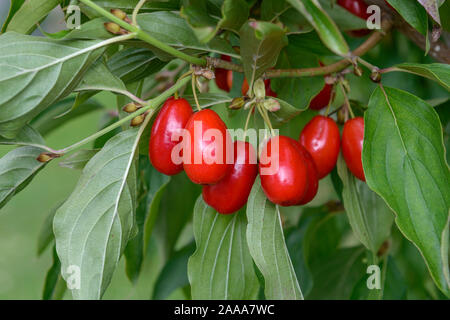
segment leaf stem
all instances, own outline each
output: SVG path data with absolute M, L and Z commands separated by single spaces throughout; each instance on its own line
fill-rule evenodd
M 119 127 L 123 124 L 144 113 L 150 110 L 155 110 L 168 98 L 172 95 L 180 88 L 189 82 L 190 78 L 189 76 L 178 81 L 170 88 L 158 96 L 146 102 L 143 107 L 107 127 L 84 139 L 68 147 L 59 150 L 55 150 L 55 154 L 59 155 L 63 155 L 76 149 L 84 145 L 109 132 Z M 147 118 L 151 118 L 150 113 Z
M 193 94 L 197 109 L 199 110 L 197 111 L 201 111 L 201 109 L 198 99 L 196 91 L 196 84 L 195 86 L 196 77 L 194 74 L 191 79 L 192 88 Z
M 204 58 L 200 58 L 188 55 L 174 48 L 151 36 L 147 33 L 140 29 L 138 26 L 132 25 L 120 19 L 96 4 L 90 0 L 80 0 L 81 2 L 90 7 L 103 16 L 108 19 L 117 24 L 123 28 L 131 32 L 136 34 L 136 37 L 148 43 L 153 46 L 158 48 L 173 56 L 181 59 L 190 63 L 197 65 L 205 66 L 208 61 Z
M 132 25 L 137 26 L 138 28 L 137 19 L 137 15 L 139 11 L 142 7 L 146 1 L 147 0 L 140 0 L 134 9 L 132 13 Z

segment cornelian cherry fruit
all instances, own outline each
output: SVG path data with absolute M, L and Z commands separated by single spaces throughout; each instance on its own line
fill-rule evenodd
M 367 12 L 367 8 L 368 8 L 367 4 L 362 0 L 338 0 L 337 3 L 339 5 L 354 15 L 361 18 L 362 19 L 367 20 L 370 16 Z M 349 31 L 349 34 L 354 37 L 363 37 L 372 32 L 368 29 L 360 29 L 358 30 L 353 30 Z
M 216 184 L 203 186 L 202 194 L 204 201 L 218 212 L 222 214 L 228 214 L 236 212 L 244 206 L 247 201 L 249 195 L 258 172 L 258 168 L 256 158 L 256 153 L 252 145 L 247 142 L 239 141 L 234 141 L 234 164 L 225 177 Z
M 231 139 L 226 126 L 219 116 L 215 111 L 208 109 L 204 109 L 193 114 L 187 123 L 185 128 L 189 134 L 190 141 L 186 143 L 184 151 L 189 154 L 184 154 L 183 163 L 183 167 L 187 175 L 192 182 L 199 184 L 214 184 L 220 181 L 227 173 L 232 161 L 227 161 L 227 146 L 232 146 Z
M 303 129 L 299 138 L 300 143 L 304 146 L 314 160 L 317 170 L 319 179 L 323 178 L 329 174 L 335 166 L 337 161 L 340 149 L 340 134 L 338 126 L 333 119 L 320 115 L 313 118 Z
M 319 178 L 315 163 L 311 155 L 305 148 L 298 144 L 299 149 L 303 154 L 307 166 L 308 178 L 308 186 L 307 190 L 298 205 L 303 205 L 308 203 L 313 200 L 316 195 L 318 191 L 319 182 Z
M 330 84 L 325 83 L 324 86 L 320 92 L 311 100 L 309 108 L 315 110 L 320 110 L 328 106 L 332 97 L 332 92 L 333 86 Z M 325 65 L 320 61 L 319 60 L 319 64 L 322 68 Z
M 354 176 L 363 181 L 365 181 L 365 176 L 362 164 L 362 153 L 364 133 L 364 119 L 361 117 L 357 117 L 347 121 L 344 125 L 344 128 L 342 134 L 342 152 L 347 166 Z
M 177 141 L 172 141 L 172 135 L 178 131 L 184 128 L 189 119 L 192 115 L 193 111 L 189 103 L 184 98 L 176 99 L 172 98 L 167 99 L 154 121 L 151 131 L 149 143 L 149 158 L 155 169 L 164 174 L 169 175 L 174 175 L 180 173 L 183 169 L 183 163 L 177 164 L 172 161 L 172 151 L 175 146 L 182 141 L 182 137 Z
M 298 149 L 302 147 L 298 141 L 286 136 L 275 136 L 269 140 L 262 150 L 260 159 L 259 170 L 261 178 L 261 185 L 264 192 L 268 199 L 274 203 L 283 206 L 290 206 L 299 204 L 306 194 L 308 187 L 308 166 L 303 153 Z
M 230 70 L 220 68 L 216 68 L 215 71 L 215 82 L 218 88 L 228 92 L 231 90 L 232 86 L 232 71 Z M 221 59 L 227 61 L 231 61 L 231 57 L 226 55 L 221 55 Z

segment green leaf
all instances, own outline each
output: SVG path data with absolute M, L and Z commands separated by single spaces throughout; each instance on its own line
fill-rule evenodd
M 33 1 L 25 1 L 21 7 L 16 12 L 10 21 L 6 29 L 7 32 L 12 31 L 24 34 L 30 34 L 36 27 L 39 22 L 48 15 L 48 13 L 54 9 L 62 0 L 35 0 Z
M 312 269 L 314 282 L 314 286 L 311 292 L 306 299 L 339 300 L 349 299 L 355 286 L 363 275 L 365 274 L 366 270 L 363 260 L 365 256 L 365 251 L 363 247 L 356 247 L 352 248 L 347 248 L 338 250 L 323 263 L 316 268 Z
M 93 100 L 89 100 L 83 103 L 74 110 L 67 112 L 72 109 L 72 107 L 76 100 L 76 97 L 69 97 L 51 105 L 37 116 L 29 124 L 44 136 L 56 129 L 62 126 L 66 123 L 89 113 L 101 110 L 104 106 Z
M 292 111 L 287 119 L 289 121 L 291 116 L 295 116 L 301 112 L 307 109 L 312 99 L 321 91 L 325 84 L 324 77 L 303 77 L 301 78 L 277 78 L 272 80 L 271 85 L 274 91 L 277 92 L 278 98 L 285 101 L 297 109 Z M 292 68 L 308 68 L 314 66 L 319 66 L 317 57 L 311 54 L 309 50 L 305 51 L 302 47 L 305 36 L 301 35 L 302 36 L 295 36 L 296 40 L 288 45 L 281 53 L 277 64 L 277 68 L 287 69 Z M 285 108 L 288 110 L 291 108 Z
M 346 56 L 349 52 L 349 48 L 343 36 L 334 22 L 321 7 L 317 0 L 288 0 L 288 2 L 306 18 L 314 28 L 323 42 L 330 50 L 339 55 Z
M 176 289 L 189 285 L 189 281 L 187 271 L 189 257 L 195 252 L 195 243 L 191 242 L 180 250 L 173 253 L 173 255 L 164 266 L 159 275 L 154 288 L 152 300 L 162 300 L 167 298 Z
M 185 17 L 193 29 L 197 37 L 200 41 L 205 43 L 210 41 L 217 33 L 221 29 L 229 30 L 237 33 L 248 17 L 249 13 L 249 7 L 245 0 L 224 0 L 221 7 L 221 16 L 219 21 L 208 12 L 208 0 L 184 0 L 180 14 Z
M 87 149 L 83 149 L 63 158 L 58 164 L 59 166 L 71 169 L 80 170 L 82 170 L 91 159 L 91 158 L 97 154 L 99 150 L 97 149 L 91 150 Z
M 65 291 L 66 286 L 61 276 L 61 264 L 57 255 L 55 246 L 53 249 L 53 263 L 46 275 L 42 297 L 43 300 L 49 300 L 62 298 Z
M 135 235 L 136 229 L 135 221 L 136 199 L 136 174 L 133 161 L 136 153 L 136 148 L 142 132 L 142 128 L 125 131 L 111 138 L 105 145 L 87 164 L 75 189 L 61 208 L 57 211 L 54 221 L 54 229 L 58 254 L 61 261 L 63 277 L 68 281 L 73 271 L 70 266 L 79 267 L 80 287 L 72 289 L 73 299 L 100 299 L 111 280 L 114 271 L 129 239 Z
M 8 14 L 4 22 L 3 23 L 0 33 L 2 33 L 6 32 L 6 29 L 9 23 L 13 17 L 23 4 L 26 1 L 24 0 L 10 0 L 10 5 Z
M 367 24 L 366 20 L 354 15 L 342 7 L 331 1 L 327 0 L 318 0 L 321 6 L 327 13 L 340 29 L 345 31 L 350 30 L 367 29 Z
M 74 90 L 75 91 L 111 91 L 117 93 L 123 93 L 127 91 L 125 86 L 121 79 L 113 74 L 102 60 L 103 59 L 98 59 L 88 70 L 83 78 Z
M 153 0 L 151 1 L 146 1 L 140 10 L 140 12 L 167 11 L 177 11 L 180 9 L 179 4 L 180 0 Z M 100 1 L 96 0 L 95 2 L 103 8 L 108 11 L 112 9 L 120 9 L 130 14 L 136 6 L 140 0 L 102 0 Z M 84 4 L 80 2 L 79 3 L 82 12 L 86 14 L 90 18 L 97 17 L 101 15 L 94 10 Z
M 16 194 L 18 193 L 29 184 L 36 174 L 43 168 L 45 164 L 38 161 L 36 159 L 42 151 L 42 149 L 29 146 L 15 148 L 0 159 L 0 209 Z
M 261 77 L 264 72 L 268 69 L 275 66 L 281 49 L 287 44 L 287 38 L 284 31 L 277 25 L 268 22 L 256 21 L 250 21 L 243 25 L 240 31 L 241 43 L 241 55 L 245 73 L 245 75 L 251 88 L 254 81 Z
M 190 53 L 212 52 L 219 54 L 225 54 L 236 58 L 240 58 L 229 43 L 223 39 L 217 37 L 211 40 L 208 44 L 202 43 L 198 40 L 192 29 L 185 20 L 176 13 L 160 11 L 156 12 L 139 14 L 137 18 L 140 28 L 153 37 L 169 45 L 181 50 L 186 50 Z M 71 39 L 106 39 L 114 36 L 105 30 L 104 24 L 107 20 L 103 18 L 97 18 L 83 24 L 79 30 L 74 30 L 65 37 Z M 169 60 L 174 58 L 162 51 L 145 43 L 133 41 L 130 41 L 126 44 L 133 45 L 145 46 L 151 50 L 162 60 Z
M 101 48 L 106 44 L 105 42 L 91 41 L 56 41 L 43 38 L 23 35 L 8 32 L 0 36 L 0 91 L 2 95 L 0 99 L 0 135 L 10 139 L 19 133 L 22 127 L 36 115 L 58 100 L 70 93 L 78 83 L 91 63 L 96 60 L 102 52 Z
M 201 108 L 207 108 L 215 105 L 231 103 L 233 99 L 233 98 L 225 94 L 221 93 L 204 93 L 200 94 L 197 94 L 198 101 L 200 105 Z M 187 100 L 190 104 L 193 108 L 196 104 L 195 100 L 193 95 L 183 95 L 183 98 Z
M 337 166 L 338 172 L 343 184 L 343 190 L 342 192 L 343 202 L 350 224 L 358 240 L 371 251 L 376 254 L 385 240 L 389 237 L 394 217 L 391 210 L 379 196 L 368 188 L 366 183 L 357 179 L 351 174 L 346 165 L 344 159 L 340 155 Z
M 139 187 L 138 196 L 138 205 L 136 213 L 136 221 L 138 229 L 138 235 L 129 241 L 125 250 L 126 266 L 126 273 L 129 279 L 135 284 L 138 279 L 141 269 L 153 229 L 154 224 L 159 211 L 159 205 L 161 197 L 167 184 L 170 180 L 170 177 L 160 173 L 150 165 L 148 156 L 139 156 L 139 168 L 138 183 Z
M 27 125 L 22 128 L 22 129 L 17 136 L 11 139 L 7 139 L 0 136 L 0 145 L 12 145 L 31 146 L 35 146 L 39 148 L 45 148 L 45 143 L 41 135 L 34 129 L 31 126 Z
M 57 210 L 61 205 L 63 203 L 60 203 L 60 204 L 53 208 L 48 216 L 46 217 L 39 233 L 38 241 L 37 246 L 37 255 L 40 256 L 54 239 L 53 226 L 53 220 Z
M 426 10 L 416 1 L 392 0 L 387 0 L 389 3 L 409 24 L 423 35 L 426 36 L 428 32 L 428 18 Z
M 258 291 L 258 283 L 246 242 L 246 218 L 243 210 L 231 215 L 221 215 L 206 204 L 200 195 L 194 209 L 194 233 L 196 244 L 196 250 L 189 260 L 188 267 L 189 280 L 192 288 L 192 299 L 198 299 L 241 300 L 254 299 Z
M 429 64 L 405 63 L 403 63 L 395 66 L 398 71 L 402 71 L 418 75 L 429 79 L 435 81 L 449 91 L 450 91 L 450 65 L 446 64 L 441 64 L 437 63 Z
M 441 124 L 435 111 L 427 103 L 408 93 L 397 89 L 385 88 L 385 92 L 378 87 L 371 96 L 368 110 L 365 114 L 365 135 L 362 160 L 367 182 L 370 188 L 379 194 L 396 214 L 396 224 L 405 236 L 417 246 L 424 258 L 436 284 L 444 293 L 450 296 L 447 253 L 448 241 L 444 236 L 444 232 L 448 226 L 450 202 L 450 173 L 445 158 Z
M 159 60 L 153 52 L 145 48 L 127 48 L 117 52 L 107 61 L 107 65 L 113 74 L 121 79 L 126 83 L 131 83 L 140 80 L 153 74 L 161 70 L 167 63 Z
M 159 211 L 153 228 L 158 240 L 162 242 L 163 252 L 163 257 L 168 258 L 173 254 L 175 246 L 181 234 L 187 223 L 191 220 L 194 207 L 197 199 L 201 192 L 201 186 L 193 184 L 188 178 L 184 172 L 171 177 L 170 181 L 165 188 L 160 200 L 159 207 Z
M 143 234 L 144 248 L 144 252 L 148 251 L 146 250 L 149 243 L 158 215 L 160 211 L 160 205 L 162 197 L 171 179 L 170 177 L 159 172 L 153 167 L 149 166 L 150 167 L 145 173 L 146 180 L 148 184 L 148 189 L 146 197 L 147 209 L 147 214 L 145 218 Z M 147 156 L 144 156 L 145 160 L 148 161 Z
M 264 277 L 265 283 L 265 294 L 266 298 L 275 300 L 286 299 L 295 300 L 304 299 L 286 246 L 280 217 L 279 208 L 267 199 L 262 189 L 259 178 L 257 178 L 250 194 L 247 205 L 247 217 L 248 221 L 247 234 L 247 241 L 251 256 Z

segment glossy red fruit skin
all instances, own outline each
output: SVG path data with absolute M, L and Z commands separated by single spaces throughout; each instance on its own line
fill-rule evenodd
M 344 128 L 342 134 L 342 153 L 345 160 L 347 166 L 354 176 L 363 181 L 365 181 L 365 175 L 363 170 L 362 161 L 362 153 L 364 133 L 364 119 L 361 117 L 357 117 L 347 121 L 344 125 Z
M 359 17 L 365 20 L 367 20 L 370 16 L 367 12 L 367 8 L 368 8 L 367 4 L 362 0 L 337 0 L 337 4 L 341 6 L 354 15 Z M 352 30 L 348 32 L 351 36 L 356 37 L 363 37 L 367 35 L 371 32 L 369 29 L 360 29 L 358 30 Z
M 178 141 L 171 141 L 172 134 L 184 128 L 193 113 L 192 107 L 190 105 L 184 98 L 176 99 L 172 98 L 167 99 L 154 121 L 151 131 L 149 143 L 149 159 L 155 169 L 164 174 L 169 175 L 174 175 L 180 173 L 183 169 L 183 164 L 174 164 L 171 157 L 172 150 L 182 139 L 182 138 Z
M 277 97 L 277 93 L 272 90 L 271 88 L 271 84 L 270 79 L 268 79 L 264 80 L 264 81 L 266 93 L 266 96 Z M 241 90 L 242 95 L 246 95 L 249 89 L 249 85 L 245 77 L 242 85 Z
M 309 108 L 315 110 L 320 110 L 328 106 L 329 103 L 331 99 L 332 91 L 333 86 L 329 84 L 325 84 L 322 90 L 311 100 Z
M 295 140 L 289 137 L 283 136 L 276 136 L 269 140 L 262 150 L 259 168 L 262 189 L 269 200 L 274 203 L 283 206 L 290 206 L 299 204 L 305 195 L 308 188 L 308 168 L 303 155 L 299 150 L 300 144 Z M 276 160 L 278 155 L 278 169 L 273 174 L 269 175 L 262 172 L 263 168 L 270 167 L 271 163 L 267 163 L 267 157 L 264 161 L 265 154 L 272 161 Z M 278 139 L 278 143 L 279 147 L 278 154 L 276 154 L 276 149 L 272 150 L 275 139 Z
M 187 123 L 185 128 L 190 135 L 190 141 L 187 142 L 190 149 L 190 158 L 186 154 L 183 166 L 184 170 L 191 181 L 197 184 L 214 184 L 220 181 L 226 174 L 231 166 L 227 161 L 226 156 L 227 145 L 232 147 L 231 139 L 226 126 L 217 113 L 210 109 L 204 109 L 193 114 Z M 216 142 L 209 139 L 204 139 L 204 134 L 209 129 L 218 129 L 222 137 L 222 146 L 217 148 L 221 151 L 221 155 L 216 155 L 214 151 L 214 156 L 217 157 L 216 161 L 212 158 L 208 156 L 211 152 L 207 150 L 215 150 Z M 195 122 L 201 123 L 201 135 L 194 132 Z M 199 161 L 195 161 L 196 154 Z
M 298 145 L 299 149 L 303 154 L 307 166 L 308 178 L 308 187 L 306 192 L 302 199 L 297 205 L 304 205 L 312 201 L 316 195 L 318 191 L 319 183 L 319 179 L 317 170 L 316 166 L 312 157 L 306 149 L 302 145 Z
M 304 146 L 314 160 L 317 170 L 319 179 L 323 178 L 331 172 L 335 166 L 339 155 L 340 147 L 340 134 L 338 126 L 333 119 L 320 115 L 313 118 L 303 129 L 300 135 L 299 140 L 302 146 Z
M 256 177 L 258 173 L 258 166 L 256 160 L 256 152 L 252 145 L 247 142 L 239 141 L 234 141 L 234 164 L 225 177 L 216 184 L 203 186 L 202 194 L 204 201 L 218 212 L 222 214 L 230 214 L 236 212 L 243 207 L 246 203 Z
M 215 71 L 215 82 L 218 88 L 219 88 L 225 91 L 230 92 L 232 85 L 231 83 L 232 79 L 232 71 L 225 69 L 220 68 L 216 68 Z M 231 61 L 231 57 L 226 55 L 221 55 L 221 59 L 227 61 Z M 230 82 L 230 78 L 231 76 L 231 80 Z

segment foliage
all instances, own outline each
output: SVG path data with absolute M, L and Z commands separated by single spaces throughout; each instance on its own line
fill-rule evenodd
M 450 128 L 449 104 L 450 66 L 436 54 L 425 55 L 448 33 L 449 2 L 436 0 L 387 1 L 391 7 L 383 19 L 384 30 L 375 30 L 363 40 L 350 36 L 366 26 L 365 21 L 327 0 L 179 0 L 159 1 L 89 0 L 69 1 L 81 8 L 81 28 L 41 36 L 30 35 L 54 7 L 67 5 L 68 1 L 13 1 L 0 33 L 0 144 L 11 147 L 0 159 L 0 211 L 52 161 L 80 175 L 73 192 L 49 213 L 37 240 L 38 256 L 51 246 L 54 260 L 45 278 L 43 299 L 59 299 L 70 296 L 75 299 L 101 299 L 108 289 L 122 257 L 126 261 L 125 274 L 134 285 L 147 275 L 142 268 L 154 243 L 162 259 L 151 298 L 164 299 L 178 292 L 191 299 L 363 299 L 450 298 L 449 248 L 450 202 L 449 142 Z M 320 181 L 318 196 L 308 205 L 284 208 L 269 201 L 257 177 L 245 207 L 235 213 L 224 216 L 203 202 L 199 186 L 193 185 L 184 173 L 171 177 L 161 174 L 148 162 L 148 141 L 154 117 L 164 101 L 173 95 L 182 95 L 191 105 L 215 110 L 229 128 L 278 129 L 295 140 L 303 127 L 318 112 L 335 118 L 340 126 L 350 117 L 364 116 L 364 142 L 361 156 L 366 182 L 354 178 L 341 155 L 331 177 Z M 98 131 L 63 149 L 53 149 L 45 142 L 51 132 L 94 110 L 105 115 Z M 323 111 L 308 110 L 311 102 L 327 84 L 332 85 L 331 100 Z M 214 69 L 232 70 L 233 82 L 228 93 L 214 85 Z M 382 288 L 367 290 L 368 266 L 377 264 L 381 269 Z M 395 30 L 394 18 L 409 26 L 416 42 L 421 40 L 426 54 Z M 276 98 L 261 99 L 258 89 L 262 79 L 269 79 Z M 94 95 L 106 91 L 116 96 L 116 106 L 100 104 Z M 78 271 L 79 287 L 67 286 Z M 245 78 L 249 86 L 248 96 L 240 91 Z M 135 109 L 127 113 L 122 108 L 131 102 Z

